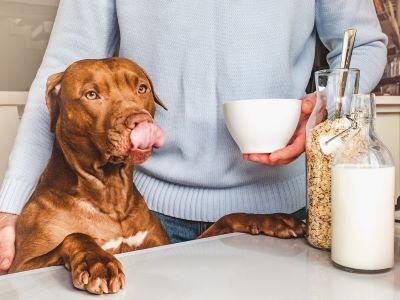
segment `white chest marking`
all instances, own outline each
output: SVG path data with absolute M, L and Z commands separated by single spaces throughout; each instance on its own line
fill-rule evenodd
M 137 247 L 141 245 L 145 239 L 147 235 L 148 231 L 139 231 L 134 235 L 130 237 L 126 238 L 120 237 L 116 239 L 108 241 L 101 246 L 104 250 L 113 249 L 118 247 L 122 244 L 126 244 L 131 247 Z
M 81 199 L 78 203 L 78 204 L 81 208 L 81 209 L 85 210 L 85 212 L 92 214 L 99 213 L 99 212 L 98 208 L 94 207 L 90 202 L 82 200 Z

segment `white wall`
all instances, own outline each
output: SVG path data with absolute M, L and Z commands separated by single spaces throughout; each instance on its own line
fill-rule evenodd
M 27 91 L 34 78 L 43 56 L 55 16 L 59 0 L 0 0 L 0 91 Z

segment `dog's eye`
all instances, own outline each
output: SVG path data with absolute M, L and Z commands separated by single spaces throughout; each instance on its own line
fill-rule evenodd
M 147 92 L 148 88 L 145 84 L 141 84 L 138 89 L 138 93 L 141 94 L 143 94 Z
M 90 100 L 94 100 L 99 98 L 96 92 L 94 91 L 90 91 L 86 93 L 85 96 L 86 98 Z

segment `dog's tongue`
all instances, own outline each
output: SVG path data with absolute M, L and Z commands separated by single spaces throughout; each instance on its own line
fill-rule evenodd
M 131 133 L 130 137 L 132 145 L 132 150 L 136 150 L 138 149 L 143 150 L 150 149 L 153 147 L 159 148 L 162 147 L 165 141 L 165 136 L 163 130 L 158 125 L 145 121 L 135 126 Z

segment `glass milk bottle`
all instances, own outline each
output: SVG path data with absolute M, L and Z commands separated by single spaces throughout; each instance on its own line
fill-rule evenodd
M 338 149 L 332 167 L 332 237 L 331 258 L 335 265 L 353 271 L 381 271 L 393 267 L 394 261 L 394 208 L 395 170 L 393 161 L 388 150 L 378 138 L 374 132 L 375 110 L 375 102 L 374 95 L 354 95 L 351 105 L 350 118 L 354 121 L 350 136 L 346 143 Z

